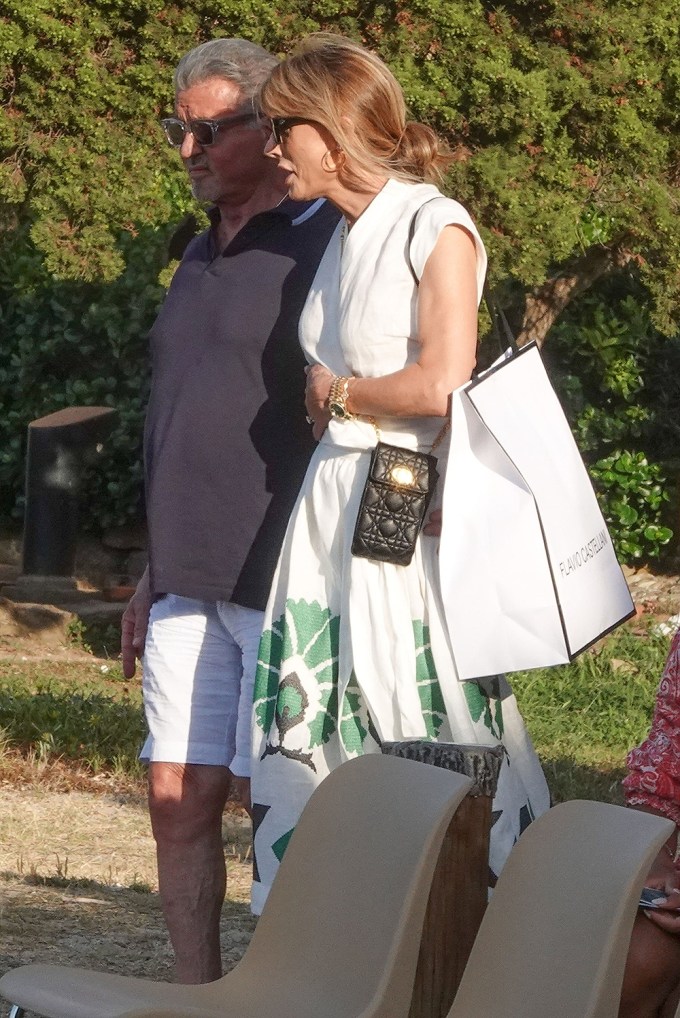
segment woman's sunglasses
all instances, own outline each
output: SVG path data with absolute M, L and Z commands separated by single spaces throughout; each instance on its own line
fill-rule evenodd
M 175 117 L 166 118 L 161 120 L 161 124 L 169 144 L 176 148 L 180 148 L 187 133 L 191 134 L 199 146 L 206 147 L 214 144 L 219 130 L 229 128 L 256 118 L 257 114 L 252 111 L 219 119 L 192 119 L 185 121 Z
M 290 129 L 294 126 L 302 124 L 311 124 L 316 122 L 309 119 L 296 117 L 277 117 L 271 119 L 272 130 L 273 136 L 277 145 L 281 145 Z

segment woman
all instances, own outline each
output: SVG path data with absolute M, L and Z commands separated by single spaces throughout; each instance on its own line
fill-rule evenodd
M 330 770 L 358 753 L 379 751 L 380 741 L 419 738 L 507 747 L 494 809 L 490 867 L 497 874 L 515 840 L 533 817 L 548 808 L 547 786 L 508 685 L 501 676 L 482 682 L 459 682 L 442 610 L 437 565 L 438 541 L 421 535 L 409 566 L 389 564 L 352 556 L 350 546 L 371 452 L 377 440 L 427 452 L 435 445 L 441 477 L 432 508 L 440 506 L 447 442 L 442 430 L 451 391 L 469 379 L 475 363 L 476 317 L 486 266 L 483 244 L 466 210 L 431 184 L 444 160 L 434 133 L 427 126 L 407 121 L 403 95 L 394 77 L 377 57 L 342 37 L 315 35 L 274 71 L 261 92 L 261 107 L 274 126 L 268 153 L 279 160 L 292 199 L 330 199 L 344 216 L 324 255 L 300 321 L 300 339 L 308 360 L 307 408 L 318 446 L 291 519 L 267 609 L 256 682 L 252 788 L 256 858 L 253 911 L 260 911 L 276 868 L 307 797 Z
M 674 1016 L 680 997 L 680 911 L 680 877 L 675 859 L 678 853 L 678 827 L 680 823 L 680 630 L 674 637 L 657 693 L 653 722 L 647 739 L 628 755 L 628 774 L 623 783 L 628 805 L 670 818 L 676 825 L 676 830 L 660 851 L 646 880 L 648 886 L 658 888 L 668 895 L 665 910 L 641 912 L 635 921 L 624 981 L 620 1018 L 653 1018 Z

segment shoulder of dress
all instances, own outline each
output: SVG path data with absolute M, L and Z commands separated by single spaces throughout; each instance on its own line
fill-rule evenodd
M 444 225 L 459 225 L 473 233 L 473 235 L 478 235 L 478 229 L 472 216 L 465 206 L 458 201 L 438 192 L 431 200 L 425 202 L 415 214 L 414 233 L 423 230 L 427 233 L 432 230 L 439 231 Z
M 450 217 L 452 213 L 464 219 L 469 218 L 469 214 L 459 202 L 444 195 L 435 185 L 426 183 L 420 184 L 399 183 L 400 191 L 395 194 L 395 202 L 393 208 L 395 218 L 407 223 L 414 221 L 426 223 L 432 223 L 444 217 Z

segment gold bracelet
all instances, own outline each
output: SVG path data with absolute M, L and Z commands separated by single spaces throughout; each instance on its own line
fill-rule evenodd
M 351 377 L 344 377 L 334 377 L 330 387 L 328 401 L 328 409 L 332 418 L 340 420 L 353 420 L 356 416 L 351 413 L 347 405 L 349 395 L 348 388 Z

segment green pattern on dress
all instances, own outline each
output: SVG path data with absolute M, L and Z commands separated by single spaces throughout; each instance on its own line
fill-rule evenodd
M 288 749 L 285 742 L 287 732 L 299 724 L 307 724 L 307 747 L 312 750 L 328 743 L 337 732 L 348 755 L 360 754 L 369 731 L 369 719 L 353 672 L 338 710 L 338 664 L 340 619 L 318 603 L 288 599 L 283 615 L 261 637 L 254 693 L 256 723 L 269 739 L 265 755 L 277 752 L 313 767 L 310 753 Z M 308 680 L 312 675 L 316 682 L 314 716 L 307 718 L 310 701 L 303 680 L 295 668 Z M 278 746 L 273 742 L 274 728 L 278 729 Z
M 502 700 L 493 698 L 474 681 L 466 681 L 462 683 L 469 711 L 473 721 L 477 722 L 481 719 L 484 725 L 500 742 L 503 738 L 504 728 Z
M 428 739 L 437 739 L 446 718 L 445 704 L 438 678 L 431 648 L 429 627 L 419 620 L 412 620 L 413 629 L 416 652 L 416 681 Z
M 295 828 L 292 828 L 274 842 L 271 847 L 273 852 L 280 864 L 281 860 L 282 860 Z
M 277 624 L 262 634 L 259 645 L 257 666 L 254 687 L 255 716 L 256 722 L 263 731 L 268 732 L 274 719 L 279 680 L 279 671 L 276 663 L 280 664 L 282 656 L 283 638 L 283 616 Z
M 268 739 L 264 755 L 278 753 L 314 768 L 311 752 L 290 748 L 286 743 L 287 734 L 300 725 L 307 727 L 306 749 L 313 750 L 326 744 L 337 734 L 348 757 L 362 753 L 368 735 L 377 740 L 354 671 L 351 675 L 340 706 L 338 702 L 338 668 L 340 619 L 318 603 L 288 599 L 284 612 L 261 637 L 254 691 L 256 723 Z M 445 705 L 436 670 L 430 642 L 429 627 L 420 620 L 413 620 L 417 688 L 428 738 L 436 740 L 446 719 Z M 318 686 L 312 691 L 309 687 L 310 676 Z M 310 718 L 310 698 L 314 704 Z
M 369 720 L 354 672 L 352 671 L 348 685 L 343 698 L 342 709 L 340 716 L 339 727 L 340 738 L 348 755 L 355 755 L 361 753 L 369 730 Z
M 302 701 L 292 702 L 288 691 L 291 686 L 299 686 L 299 676 L 282 674 L 282 665 L 295 656 L 302 659 L 306 669 L 314 675 L 321 688 L 323 706 L 328 706 L 334 693 L 337 699 L 337 660 L 339 640 L 339 616 L 333 616 L 328 608 L 322 609 L 317 602 L 287 600 L 284 614 L 261 635 L 254 689 L 255 714 L 256 722 L 263 732 L 269 733 L 275 720 L 284 716 L 287 709 L 290 718 L 290 708 L 302 710 Z M 322 742 L 331 736 L 329 732 Z

